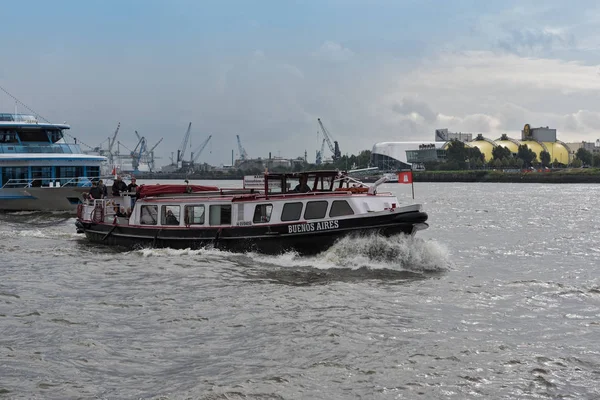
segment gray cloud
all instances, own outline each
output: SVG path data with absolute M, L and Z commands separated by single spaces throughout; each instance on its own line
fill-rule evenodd
M 566 49 L 576 47 L 576 40 L 574 35 L 566 30 L 554 29 L 548 29 L 532 28 L 531 27 L 519 29 L 512 29 L 507 32 L 505 37 L 498 42 L 498 47 L 507 51 L 522 55 L 547 53 L 559 49 Z
M 397 113 L 401 115 L 407 116 L 414 112 L 419 115 L 427 122 L 433 122 L 437 119 L 437 114 L 424 102 L 411 98 L 403 98 L 400 102 L 396 102 L 396 103 L 392 105 L 392 110 Z

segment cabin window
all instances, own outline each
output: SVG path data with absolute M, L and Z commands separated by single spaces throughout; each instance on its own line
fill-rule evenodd
M 28 167 L 2 167 L 2 185 L 8 185 L 8 187 L 23 187 L 28 181 Z
M 325 217 L 328 205 L 328 201 L 309 201 L 307 204 L 306 209 L 304 213 L 304 219 L 308 220 L 311 219 L 321 219 Z
M 158 207 L 155 205 L 142 205 L 140 211 L 140 224 L 149 225 L 156 225 L 158 217 Z
M 334 200 L 332 203 L 331 209 L 329 213 L 329 217 L 335 217 L 349 215 L 353 215 L 354 213 L 351 207 L 346 200 Z
M 49 166 L 48 167 L 36 166 L 31 167 L 32 186 L 37 186 L 37 184 L 48 186 L 52 179 L 52 171 L 53 167 Z
M 210 225 L 231 225 L 231 205 L 227 205 L 223 204 L 224 205 L 211 205 L 209 213 L 209 221 Z
M 295 221 L 299 220 L 301 215 L 303 204 L 300 202 L 296 202 L 292 203 L 285 203 L 283 209 L 281 219 L 283 221 Z
M 87 169 L 87 177 L 92 178 L 100 177 L 100 167 L 92 166 L 88 166 Z
M 61 179 L 63 186 L 66 182 L 72 180 L 68 178 L 83 177 L 83 166 L 60 166 L 56 168 L 57 178 Z
M 203 225 L 205 221 L 205 209 L 204 205 L 192 205 L 188 206 L 185 206 L 185 225 Z
M 180 225 L 180 206 L 167 205 L 163 205 L 161 211 L 161 219 L 162 217 L 161 224 L 164 225 Z
M 266 223 L 270 221 L 273 206 L 271 205 L 273 204 L 257 204 L 255 208 L 253 219 L 254 224 L 255 223 Z
M 237 221 L 244 221 L 244 205 L 243 203 L 239 203 L 237 206 Z
M 49 138 L 47 133 L 44 129 L 44 131 L 36 129 L 23 129 L 19 131 L 19 136 L 22 142 L 44 142 L 49 143 Z

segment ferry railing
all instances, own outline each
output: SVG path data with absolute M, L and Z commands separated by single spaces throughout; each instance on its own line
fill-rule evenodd
M 43 187 L 85 187 L 87 188 L 92 186 L 92 181 L 97 181 L 98 177 L 68 177 L 64 178 L 35 178 L 31 179 L 25 178 L 10 178 L 1 188 L 20 188 Z M 103 179 L 113 179 L 111 177 Z

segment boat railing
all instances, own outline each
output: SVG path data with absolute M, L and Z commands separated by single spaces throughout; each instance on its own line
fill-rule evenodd
M 82 217 L 85 213 L 84 219 L 88 219 L 98 223 L 101 222 L 119 222 L 119 224 L 127 224 L 132 211 L 132 208 L 129 203 L 121 201 L 126 197 L 119 198 L 117 197 L 109 197 L 111 198 L 93 199 L 85 199 L 82 205 L 86 211 L 82 213 Z M 123 214 L 127 215 L 126 218 Z
M 337 183 L 342 182 L 342 184 L 345 183 L 348 185 L 352 184 L 354 185 L 358 185 L 358 187 L 368 187 L 370 186 L 357 179 L 349 176 L 343 176 L 343 177 L 335 179 L 334 182 L 334 186 L 336 182 Z
M 44 187 L 92 187 L 92 180 L 97 180 L 97 177 L 67 177 L 65 178 L 10 178 L 1 188 L 21 188 Z

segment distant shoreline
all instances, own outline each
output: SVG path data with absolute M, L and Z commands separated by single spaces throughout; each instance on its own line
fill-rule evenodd
M 501 183 L 600 183 L 600 169 L 592 168 L 587 169 L 566 169 L 542 171 L 514 172 L 509 172 L 490 170 L 442 171 L 414 171 L 414 182 L 478 182 Z M 185 180 L 227 180 L 238 181 L 243 179 L 243 176 L 231 175 L 225 176 L 203 175 L 204 174 L 191 175 L 172 173 L 160 174 L 136 174 L 137 179 L 150 180 L 158 180 L 181 181 L 182 184 Z M 365 182 L 371 182 L 377 179 L 375 176 L 370 179 L 365 177 Z
M 502 183 L 600 183 L 600 170 L 596 169 L 564 169 L 562 170 L 515 172 L 491 171 L 482 170 L 474 171 L 420 171 L 414 173 L 414 182 L 479 182 Z

